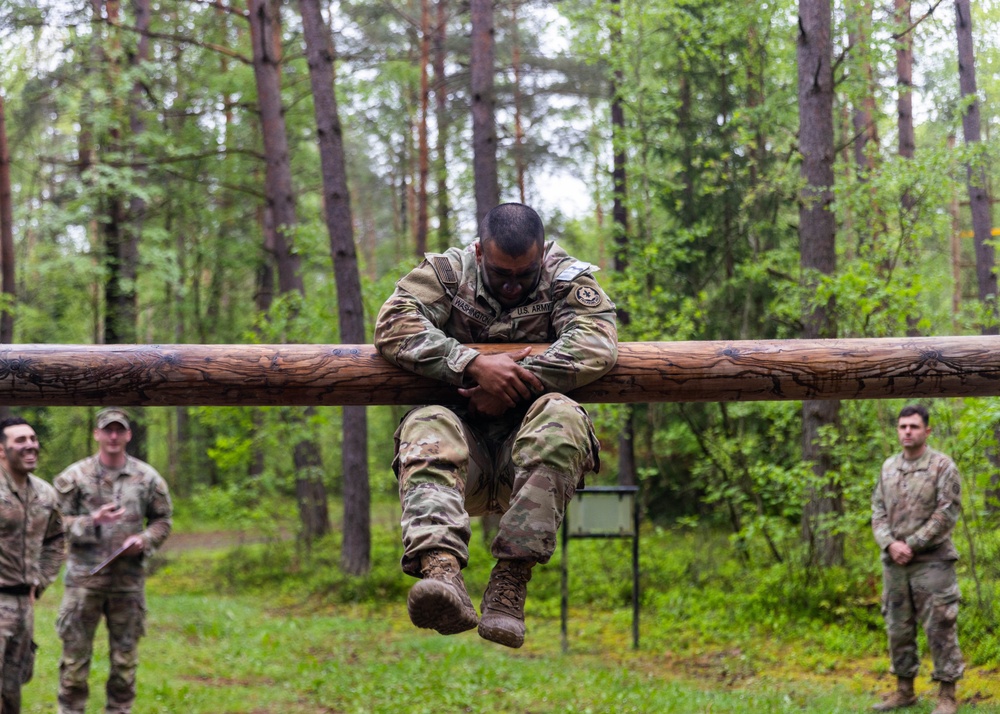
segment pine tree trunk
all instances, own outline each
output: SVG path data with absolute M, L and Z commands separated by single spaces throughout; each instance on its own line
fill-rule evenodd
M 265 218 L 265 247 L 273 255 L 278 274 L 278 293 L 283 294 L 295 292 L 304 296 L 304 284 L 301 276 L 299 256 L 293 250 L 289 233 L 297 226 L 297 219 L 286 129 L 281 101 L 280 80 L 281 55 L 279 5 L 273 0 L 249 0 L 248 5 L 253 53 L 253 66 L 257 89 L 266 167 L 265 188 L 266 201 Z M 293 451 L 296 471 L 296 486 L 303 537 L 308 545 L 315 539 L 329 532 L 330 526 L 320 453 L 310 433 L 308 411 L 305 415 L 297 414 L 289 420 L 302 425 L 301 433 Z
M 626 202 L 627 192 L 627 164 L 624 105 L 621 94 L 624 74 L 619 62 L 613 69 L 610 91 L 613 160 L 612 181 L 613 200 L 612 221 L 614 240 L 614 267 L 616 272 L 622 272 L 628 268 L 628 214 Z M 624 406 L 625 415 L 618 443 L 618 482 L 622 485 L 636 485 L 634 443 L 634 427 L 635 411 L 632 405 Z M 620 0 L 613 0 L 611 7 L 612 18 L 611 43 L 613 57 L 620 57 L 622 49 L 621 12 Z M 625 328 L 631 321 L 627 309 L 618 308 L 618 321 Z
M 335 90 L 335 50 L 323 19 L 318 0 L 300 0 L 311 85 L 313 94 L 323 181 L 325 216 L 333 260 L 338 300 L 338 320 L 341 342 L 365 343 L 362 295 L 355 242 L 342 133 Z M 371 534 L 370 529 L 370 493 L 367 452 L 367 415 L 365 407 L 344 407 L 342 423 L 343 536 L 341 567 L 347 574 L 360 575 L 370 571 Z M 426 200 L 423 220 L 426 228 Z
M 497 162 L 497 139 L 495 119 L 494 76 L 494 25 L 493 4 L 491 0 L 470 0 L 471 28 L 471 48 L 470 71 L 472 119 L 474 187 L 477 227 L 487 212 L 499 203 L 499 188 Z
M 986 155 L 977 151 L 966 168 L 975 247 L 978 296 L 983 303 L 990 302 L 990 311 L 994 318 L 982 328 L 983 334 L 999 334 L 996 319 L 997 278 L 994 271 L 995 263 L 994 249 L 991 243 L 991 222 L 989 197 L 987 192 Z M 966 144 L 979 149 L 981 142 L 980 108 L 978 100 L 970 0 L 955 0 L 960 89 L 962 98 L 969 103 L 962 117 L 963 132 Z
M 799 216 L 800 260 L 806 285 L 815 285 L 821 276 L 834 274 L 836 265 L 835 238 L 836 229 L 835 217 L 830 208 L 833 200 L 834 160 L 832 43 L 831 34 L 832 16 L 830 0 L 799 0 L 798 51 L 799 148 L 802 155 L 801 175 L 806 186 L 801 190 Z M 803 534 L 810 545 L 814 562 L 829 565 L 843 563 L 843 537 L 827 531 L 825 520 L 842 512 L 841 490 L 827 477 L 833 464 L 817 439 L 822 428 L 837 425 L 839 401 L 803 401 L 803 459 L 812 464 L 817 484 L 803 512 Z M 836 338 L 835 310 L 832 298 L 826 305 L 805 306 L 803 338 Z
M 447 24 L 448 17 L 447 0 L 438 0 L 437 7 L 436 23 L 433 40 L 433 53 L 435 112 L 437 133 L 434 165 L 436 189 L 436 212 L 438 220 L 437 233 L 437 252 L 443 252 L 451 245 L 451 227 L 447 180 L 448 171 L 447 158 L 448 129 L 449 125 L 447 111 L 447 78 L 445 73 Z
M 0 344 L 9 344 L 13 342 L 13 307 L 16 296 L 15 265 L 13 235 L 12 190 L 10 168 L 11 164 L 7 136 L 5 106 L 5 98 L 0 90 Z

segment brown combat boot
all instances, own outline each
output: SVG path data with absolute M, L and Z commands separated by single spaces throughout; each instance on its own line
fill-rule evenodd
M 420 560 L 422 579 L 411 588 L 407 601 L 407 607 L 410 618 L 414 625 L 421 628 L 433 629 L 444 635 L 456 634 L 475 628 L 478 622 L 477 614 L 466 589 L 457 558 L 446 550 L 431 550 L 421 554 Z
M 483 638 L 511 648 L 518 648 L 522 646 L 525 632 L 524 615 L 524 605 L 526 597 L 527 584 L 531 578 L 531 570 L 534 565 L 532 561 L 501 559 L 494 566 L 481 605 L 482 617 L 479 624 L 478 633 Z
M 897 690 L 886 696 L 882 702 L 873 706 L 871 710 L 882 712 L 908 707 L 915 705 L 918 701 L 914 691 L 914 678 L 897 677 Z
M 958 706 L 956 691 L 956 684 L 953 682 L 946 682 L 942 681 L 940 684 L 940 689 L 938 697 L 938 704 L 931 714 L 956 714 Z

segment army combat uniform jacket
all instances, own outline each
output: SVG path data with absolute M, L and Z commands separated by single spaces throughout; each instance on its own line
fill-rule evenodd
M 6 471 L 0 466 L 0 590 L 14 590 L 35 586 L 37 595 L 55 580 L 64 558 L 63 522 L 58 511 L 56 493 L 50 484 L 30 474 L 26 486 L 19 491 Z
M 928 447 L 917 460 L 906 460 L 901 452 L 889 458 L 883 464 L 880 477 L 872 496 L 872 530 L 885 562 L 891 560 L 887 551 L 889 545 L 898 540 L 904 541 L 914 553 L 912 562 L 953 561 L 959 557 L 951 539 L 951 534 L 961 512 L 961 484 L 957 467 L 949 457 Z
M 124 468 L 119 471 L 110 471 L 100 464 L 98 456 L 94 455 L 68 466 L 54 481 L 70 545 L 65 586 L 118 592 L 141 591 L 145 576 L 144 557 L 120 557 L 93 577 L 89 572 L 116 551 L 130 535 L 142 534 L 145 544 L 144 556 L 149 556 L 167 539 L 172 527 L 172 505 L 166 482 L 149 464 L 128 455 Z M 125 509 L 125 515 L 115 524 L 95 525 L 90 514 L 108 502 L 115 502 Z
M 465 249 L 452 248 L 442 255 L 429 254 L 418 267 L 402 278 L 380 312 L 375 331 L 375 345 L 387 360 L 414 373 L 464 387 L 464 369 L 479 353 L 468 343 L 553 343 L 543 353 L 527 357 L 519 363 L 538 377 L 548 392 L 566 392 L 596 380 L 614 366 L 617 356 L 617 336 L 615 307 L 592 276 L 597 267 L 573 258 L 551 240 L 544 244 L 540 281 L 521 306 L 505 309 L 489 294 L 480 276 L 473 245 Z

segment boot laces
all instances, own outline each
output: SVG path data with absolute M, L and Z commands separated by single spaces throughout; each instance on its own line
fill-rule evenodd
M 505 607 L 520 610 L 523 605 L 526 592 L 526 586 L 529 579 L 528 575 L 530 572 L 516 566 L 508 566 L 499 572 L 491 584 L 494 584 L 491 600 Z

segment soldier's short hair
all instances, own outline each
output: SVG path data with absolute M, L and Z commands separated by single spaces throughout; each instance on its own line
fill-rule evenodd
M 479 235 L 481 243 L 494 242 L 497 248 L 506 255 L 514 258 L 522 256 L 534 245 L 542 246 L 545 238 L 544 226 L 538 214 L 528 206 L 518 203 L 503 203 L 491 209 L 480 224 Z
M 6 435 L 5 431 L 7 427 L 18 425 L 29 425 L 28 421 L 22 417 L 7 417 L 0 421 L 0 444 L 6 444 Z
M 929 426 L 929 413 L 926 407 L 919 405 L 907 405 L 901 409 L 897 417 L 897 423 L 899 418 L 910 416 L 917 414 L 922 418 L 924 426 Z

